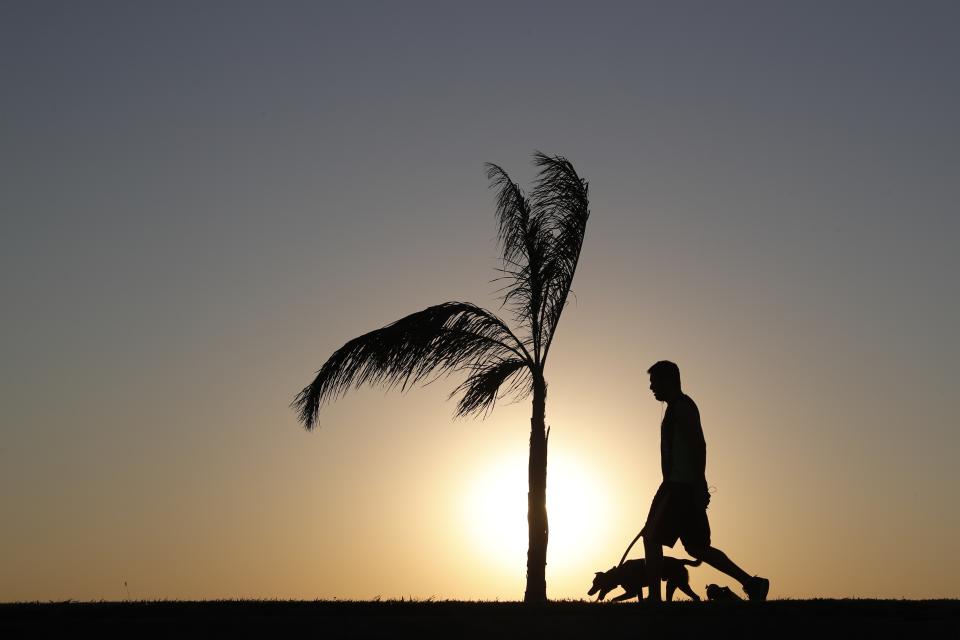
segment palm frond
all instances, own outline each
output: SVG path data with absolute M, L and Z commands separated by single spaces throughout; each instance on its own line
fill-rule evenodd
M 314 428 L 321 404 L 340 397 L 350 389 L 366 384 L 405 388 L 425 381 L 432 376 L 467 369 L 474 369 L 493 359 L 499 361 L 510 359 L 531 361 L 525 348 L 507 326 L 491 312 L 468 303 L 446 302 L 409 315 L 389 325 L 351 340 L 333 354 L 318 371 L 314 380 L 300 392 L 291 405 L 298 412 L 300 420 L 308 430 Z
M 540 171 L 531 196 L 535 216 L 542 221 L 545 236 L 549 237 L 543 269 L 544 289 L 542 304 L 543 346 L 541 359 L 545 360 L 567 299 L 579 259 L 589 215 L 589 189 L 587 181 L 580 178 L 571 163 L 562 156 L 549 156 L 537 151 L 534 155 L 534 163 Z
M 501 271 L 506 282 L 500 292 L 504 306 L 508 308 L 518 323 L 530 329 L 529 343 L 535 359 L 539 359 L 541 331 L 542 290 L 543 286 L 542 271 L 548 247 L 543 230 L 542 220 L 532 212 L 530 201 L 519 187 L 500 166 L 488 163 L 486 167 L 490 187 L 497 190 L 496 210 L 498 222 L 498 240 L 502 248 L 503 264 Z
M 501 244 L 504 261 L 522 263 L 527 263 L 532 218 L 530 202 L 521 189 L 500 166 L 487 162 L 486 167 L 490 188 L 497 190 L 496 211 L 498 226 L 498 240 Z
M 528 363 L 516 358 L 510 358 L 479 366 L 450 394 L 451 398 L 459 394 L 463 394 L 457 406 L 456 413 L 457 417 L 483 413 L 484 417 L 493 409 L 497 400 L 511 395 L 520 397 L 528 395 L 532 388 L 532 380 Z M 504 388 L 506 382 L 512 378 L 514 379 Z

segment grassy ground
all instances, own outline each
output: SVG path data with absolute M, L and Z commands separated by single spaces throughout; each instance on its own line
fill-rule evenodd
M 88 634 L 135 637 L 146 635 L 183 638 L 220 636 L 263 637 L 294 635 L 328 638 L 355 637 L 404 637 L 485 638 L 561 638 L 688 637 L 709 638 L 827 634 L 847 637 L 960 638 L 960 600 L 901 601 L 865 600 L 779 600 L 762 603 L 704 603 L 678 602 L 651 609 L 632 603 L 553 602 L 541 607 L 528 607 L 518 603 L 476 602 L 426 602 L 262 601 L 46 603 L 0 604 L 0 635 L 4 638 Z

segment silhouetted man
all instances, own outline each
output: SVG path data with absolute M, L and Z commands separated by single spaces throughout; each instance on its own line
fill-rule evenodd
M 711 546 L 710 529 L 706 511 L 710 498 L 705 477 L 706 449 L 698 408 L 692 399 L 682 392 L 679 368 L 674 362 L 659 361 L 648 370 L 651 391 L 657 400 L 668 402 L 661 426 L 661 464 L 663 480 L 652 502 L 646 523 L 641 533 L 644 543 L 649 591 L 648 600 L 656 602 L 661 601 L 660 584 L 663 553 L 662 546 L 672 547 L 680 538 L 687 553 L 739 581 L 750 600 L 765 600 L 769 589 L 768 579 L 747 574 L 721 551 Z

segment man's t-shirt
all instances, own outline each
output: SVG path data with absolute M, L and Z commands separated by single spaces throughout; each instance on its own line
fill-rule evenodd
M 661 427 L 661 463 L 664 482 L 678 482 L 700 486 L 705 483 L 706 447 L 698 409 L 693 400 L 684 394 L 679 399 L 668 405 Z

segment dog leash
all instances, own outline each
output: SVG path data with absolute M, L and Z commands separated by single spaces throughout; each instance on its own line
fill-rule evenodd
M 631 542 L 628 546 L 623 555 L 620 561 L 617 566 L 618 568 L 622 566 L 627 556 L 632 548 L 642 535 L 643 529 L 642 529 Z M 665 409 L 665 404 L 661 401 L 661 423 L 662 425 Z
M 624 562 L 626 558 L 630 551 L 642 534 L 642 529 L 628 546 L 621 559 L 617 566 L 619 568 Z

